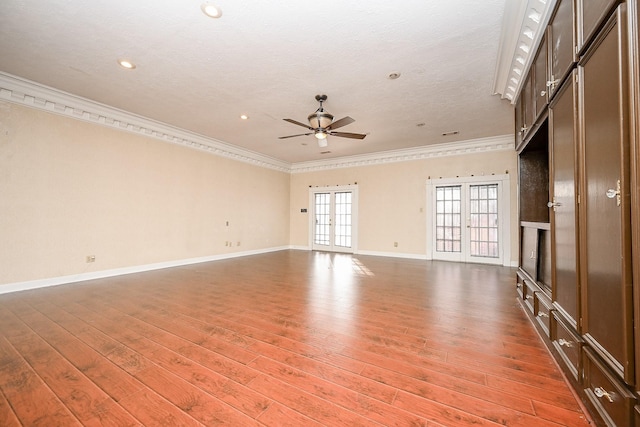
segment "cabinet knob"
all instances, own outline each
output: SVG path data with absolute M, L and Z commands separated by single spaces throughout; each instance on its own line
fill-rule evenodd
M 606 192 L 606 197 L 610 198 L 611 199 L 616 198 L 617 202 L 617 206 L 621 206 L 621 182 L 622 181 L 618 180 L 617 181 L 616 189 L 608 189 Z
M 547 92 L 543 90 L 543 91 L 540 92 L 540 96 L 542 97 L 546 95 Z
M 559 82 L 559 80 L 557 79 L 553 79 L 553 77 L 552 76 L 552 80 L 546 82 L 546 85 L 547 87 L 552 89 L 552 91 Z
M 547 317 L 548 319 L 549 315 L 548 314 L 541 311 L 539 311 L 537 315 L 539 317 Z
M 610 403 L 614 403 L 614 400 L 612 394 L 614 393 L 612 393 L 607 392 L 604 388 L 598 387 L 593 390 L 595 395 L 599 398 L 601 398 L 605 397 Z

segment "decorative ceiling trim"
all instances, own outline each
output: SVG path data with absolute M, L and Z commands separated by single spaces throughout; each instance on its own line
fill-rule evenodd
M 227 144 L 223 142 L 140 116 L 84 98 L 5 73 L 0 72 L 0 99 L 10 102 L 92 123 L 101 125 L 149 137 L 224 157 L 258 166 L 289 173 L 292 164 Z
M 9 102 L 73 118 L 79 120 L 141 135 L 254 165 L 287 173 L 300 173 L 350 167 L 374 165 L 491 151 L 514 150 L 514 135 L 508 135 L 406 149 L 292 164 L 227 144 L 218 140 L 200 135 L 84 98 L 5 73 L 0 72 L 0 99 Z
M 494 82 L 494 93 L 499 94 L 514 104 L 527 76 L 526 72 L 529 68 L 538 49 L 548 23 L 555 7 L 557 0 L 506 0 Z
M 513 135 L 500 136 L 440 144 L 415 148 L 374 153 L 327 160 L 296 163 L 292 165 L 291 173 L 300 173 L 313 172 L 333 169 L 375 165 L 443 157 L 461 155 L 474 154 L 493 151 L 515 150 L 515 139 Z

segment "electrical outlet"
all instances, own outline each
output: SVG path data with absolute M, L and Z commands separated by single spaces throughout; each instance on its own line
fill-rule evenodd
M 398 242 L 394 242 L 394 247 L 398 247 Z
M 239 240 L 237 243 L 237 246 L 240 246 L 241 244 L 241 243 Z
M 86 258 L 86 262 L 88 263 L 92 263 L 95 262 L 96 258 L 95 255 L 88 255 Z

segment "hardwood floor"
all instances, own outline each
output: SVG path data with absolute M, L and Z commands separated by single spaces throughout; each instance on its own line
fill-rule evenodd
M 227 425 L 240 426 L 358 426 L 381 425 L 404 426 L 576 426 L 589 425 L 576 400 L 515 299 L 515 270 L 500 267 L 296 251 L 281 252 L 129 275 L 43 289 L 0 295 L 0 426 L 146 425 L 151 426 Z

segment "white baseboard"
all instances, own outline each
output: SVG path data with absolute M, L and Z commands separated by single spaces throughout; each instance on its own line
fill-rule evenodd
M 426 255 L 422 254 L 399 253 L 395 252 L 389 252 L 367 251 L 359 250 L 355 255 L 364 255 L 385 257 L 389 257 L 406 259 L 427 260 Z
M 194 264 L 241 257 L 285 250 L 291 248 L 288 246 L 277 247 L 257 250 L 238 252 L 217 255 L 172 261 L 128 267 L 71 275 L 28 281 L 0 285 L 0 294 L 15 292 L 73 283 L 84 281 L 129 274 L 182 266 Z
M 296 250 L 306 251 L 310 251 L 312 250 L 311 247 L 307 246 L 300 246 L 293 245 L 289 246 L 289 249 Z

